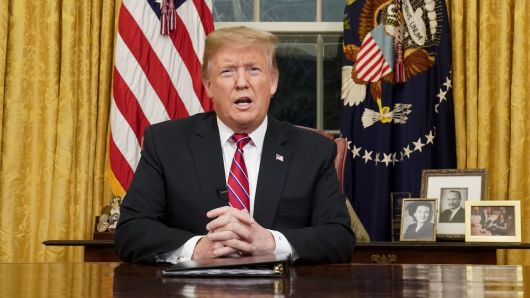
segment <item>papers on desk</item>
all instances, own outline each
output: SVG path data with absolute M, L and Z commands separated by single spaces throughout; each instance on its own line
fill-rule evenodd
M 195 261 L 191 260 L 182 262 L 168 267 L 162 270 L 161 275 L 167 277 L 281 277 L 288 274 L 288 269 L 289 257 L 263 256 L 250 256 L 252 257 L 228 258 L 223 258 Z

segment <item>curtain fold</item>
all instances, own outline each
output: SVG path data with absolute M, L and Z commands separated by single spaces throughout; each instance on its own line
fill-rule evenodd
M 5 1 L 0 2 L 0 147 L 2 142 L 2 133 L 3 113 L 4 101 L 5 79 L 6 53 L 7 47 L 8 18 L 9 10 L 9 3 Z M 0 167 L 1 165 L 1 157 L 0 159 Z
M 506 1 L 486 0 L 450 1 L 454 70 L 454 90 L 458 168 L 488 168 L 488 199 L 493 200 L 521 200 L 522 242 L 530 241 L 528 226 L 530 222 L 530 211 L 528 205 L 530 201 L 530 125 L 527 120 L 530 109 L 530 20 L 530 3 L 526 0 L 516 0 Z M 498 255 L 499 263 L 516 264 L 529 264 L 530 256 L 525 250 L 499 250 Z
M 82 261 L 82 248 L 57 248 L 47 249 L 41 242 L 48 239 L 90 239 L 93 231 L 94 217 L 110 199 L 110 193 L 105 174 L 105 163 L 114 33 L 114 2 L 101 0 L 83 1 L 19 1 L 9 0 L 6 5 L 11 9 L 1 10 L 0 22 L 4 20 L 2 13 L 9 11 L 6 15 L 8 26 L 0 26 L 0 45 L 5 42 L 5 58 L 0 61 L 0 66 L 5 65 L 5 69 L 1 72 L 4 78 L 1 142 L 0 185 L 0 262 L 27 262 Z

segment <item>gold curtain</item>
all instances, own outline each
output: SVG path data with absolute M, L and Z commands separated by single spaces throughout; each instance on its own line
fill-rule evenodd
M 41 1 L 19 0 L 2 0 L 0 6 L 0 117 L 2 124 L 0 135 L 0 262 L 33 262 L 82 261 L 82 248 L 46 248 L 41 242 L 48 239 L 91 239 L 95 215 L 99 213 L 102 205 L 111 199 L 105 169 L 105 165 L 115 24 L 115 1 L 102 0 L 76 1 L 45 0 Z
M 526 242 L 530 241 L 530 148 L 530 124 L 528 115 L 530 111 L 530 1 L 526 0 L 454 0 L 448 1 L 451 21 L 453 54 L 453 77 L 457 143 L 458 168 L 488 168 L 488 199 L 493 200 L 521 200 L 522 241 Z M 497 254 L 501 264 L 530 264 L 530 254 L 523 250 L 501 250 Z

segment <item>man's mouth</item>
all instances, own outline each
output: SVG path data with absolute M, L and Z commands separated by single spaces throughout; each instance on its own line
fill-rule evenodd
M 243 109 L 248 108 L 252 102 L 252 100 L 248 97 L 241 97 L 234 102 L 237 107 Z

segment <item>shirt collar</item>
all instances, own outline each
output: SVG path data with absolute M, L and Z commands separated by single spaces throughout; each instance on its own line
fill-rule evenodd
M 252 132 L 249 135 L 252 141 L 250 143 L 257 147 L 258 150 L 261 151 L 263 147 L 264 140 L 268 124 L 268 116 L 266 116 L 261 124 Z M 220 137 L 221 145 L 223 145 L 230 140 L 231 137 L 234 133 L 234 131 L 221 121 L 221 120 L 217 115 L 217 123 Z

